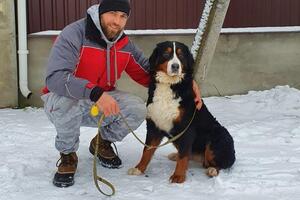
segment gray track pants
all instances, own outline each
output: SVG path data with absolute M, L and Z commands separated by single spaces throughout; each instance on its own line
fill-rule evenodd
M 55 126 L 57 134 L 55 141 L 55 145 L 58 151 L 65 154 L 77 151 L 79 146 L 80 126 L 97 127 L 100 115 L 97 117 L 90 116 L 90 109 L 93 103 L 89 100 L 76 100 L 58 95 L 53 93 L 47 93 L 41 97 L 44 102 L 44 109 L 49 119 Z M 128 123 L 133 130 L 139 127 L 146 117 L 146 106 L 142 99 L 125 92 L 116 90 L 114 91 L 108 92 L 118 103 L 122 114 L 126 119 Z M 111 141 L 111 142 L 120 141 L 129 133 L 128 129 L 120 117 L 121 116 L 112 116 L 104 119 L 101 128 L 101 134 L 103 139 Z

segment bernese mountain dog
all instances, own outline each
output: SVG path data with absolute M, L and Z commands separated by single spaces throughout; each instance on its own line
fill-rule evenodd
M 202 165 L 206 168 L 207 175 L 211 177 L 218 175 L 220 169 L 230 168 L 235 161 L 234 141 L 227 129 L 221 125 L 209 111 L 204 103 L 199 111 L 197 109 L 194 101 L 195 95 L 193 89 L 193 70 L 194 60 L 187 46 L 179 42 L 166 41 L 158 44 L 149 59 L 150 65 L 150 74 L 151 78 L 148 92 L 147 109 L 147 127 L 146 144 L 150 146 L 158 146 L 164 137 L 171 138 L 182 132 L 190 124 L 182 136 L 173 142 L 178 152 L 169 155 L 169 159 L 177 161 L 176 168 L 173 174 L 170 178 L 170 182 L 175 183 L 183 183 L 186 178 L 186 172 L 188 168 L 188 163 L 191 159 L 200 161 Z M 128 169 L 128 174 L 133 175 L 139 175 L 144 173 L 156 149 L 157 148 L 149 148 L 145 147 L 140 161 L 135 168 Z

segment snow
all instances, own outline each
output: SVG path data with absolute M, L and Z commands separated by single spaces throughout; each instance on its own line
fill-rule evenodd
M 222 28 L 221 33 L 228 33 L 226 34 L 235 33 L 265 33 L 296 32 L 300 32 L 300 26 L 285 26 L 281 27 L 256 27 L 236 28 Z M 147 29 L 145 30 L 125 30 L 125 33 L 129 35 L 174 35 L 174 34 L 178 35 L 185 34 L 196 34 L 197 30 L 198 29 Z M 55 36 L 59 35 L 61 31 L 51 30 L 47 30 L 49 31 L 44 31 L 30 34 L 30 36 Z
M 124 200 L 141 199 L 146 200 L 155 199 L 159 200 L 176 199 L 200 199 L 213 200 L 217 199 L 240 200 L 293 200 L 300 199 L 300 90 L 286 86 L 278 86 L 272 89 L 264 91 L 251 91 L 246 95 L 239 95 L 223 97 L 212 97 L 203 99 L 210 110 L 217 118 L 231 133 L 235 141 L 237 159 L 232 169 L 221 171 L 219 176 L 215 178 L 208 178 L 201 167 L 196 163 L 191 162 L 187 174 L 187 181 L 183 184 L 169 184 L 168 179 L 175 167 L 175 163 L 165 157 L 175 149 L 169 145 L 158 150 L 154 156 L 145 175 L 139 176 L 129 176 L 125 173 L 138 162 L 143 148 L 132 135 L 127 136 L 124 141 L 117 144 L 120 155 L 123 160 L 124 167 L 118 170 L 106 169 L 98 165 L 98 172 L 115 185 L 117 193 L 112 199 Z M 89 142 L 96 132 L 94 128 L 82 128 L 80 148 L 78 152 L 79 160 L 78 171 L 75 177 L 75 185 L 69 188 L 58 188 L 52 185 L 52 178 L 56 169 L 55 164 L 58 158 L 54 145 L 55 131 L 53 125 L 49 122 L 42 109 L 28 107 L 24 109 L 0 109 L 0 199 L 6 200 L 53 199 L 76 200 L 109 199 L 99 194 L 94 185 L 92 175 L 92 157 L 88 151 Z M 144 140 L 145 136 L 145 123 L 135 132 Z

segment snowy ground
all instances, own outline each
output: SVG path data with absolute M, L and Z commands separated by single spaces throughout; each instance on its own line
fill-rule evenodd
M 145 175 L 137 177 L 126 175 L 127 169 L 135 165 L 139 159 L 143 147 L 130 135 L 122 142 L 117 144 L 120 153 L 124 163 L 124 167 L 118 170 L 110 170 L 98 166 L 99 173 L 115 185 L 117 192 L 111 199 L 130 200 L 137 199 L 145 200 L 150 199 L 165 200 L 185 199 L 260 200 L 295 200 L 300 199 L 300 91 L 284 85 L 267 91 L 255 92 L 250 92 L 246 95 L 225 97 L 212 97 L 204 99 L 208 107 L 221 123 L 226 126 L 234 138 L 237 156 L 237 161 L 231 170 L 222 171 L 217 178 L 209 178 L 204 174 L 204 170 L 195 163 L 191 163 L 187 175 L 187 181 L 183 184 L 169 184 L 168 179 L 176 165 L 165 157 L 174 150 L 171 145 L 158 150 L 153 159 Z M 73 200 L 108 199 L 96 191 L 92 177 L 92 157 L 88 151 L 89 140 L 94 136 L 96 129 L 82 127 L 81 144 L 78 154 L 80 159 L 74 187 L 61 189 L 54 187 L 51 182 L 55 169 L 55 165 L 58 155 L 54 147 L 54 141 L 55 133 L 54 128 L 47 119 L 42 109 L 28 108 L 20 110 L 6 109 L 0 110 L 0 200 L 58 199 Z M 136 132 L 143 138 L 145 134 L 145 122 Z

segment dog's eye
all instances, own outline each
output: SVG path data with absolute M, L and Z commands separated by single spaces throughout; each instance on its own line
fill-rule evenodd
M 169 59 L 170 55 L 169 53 L 165 52 L 164 54 L 163 52 L 163 56 L 165 59 Z
M 176 56 L 180 59 L 183 59 L 184 57 L 185 56 L 181 53 L 180 53 Z

